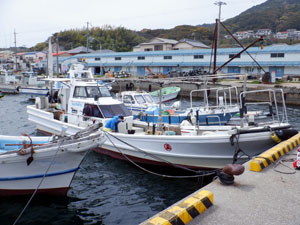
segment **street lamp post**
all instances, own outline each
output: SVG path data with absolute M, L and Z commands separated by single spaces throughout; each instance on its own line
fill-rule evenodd
M 221 9 L 222 5 L 228 5 L 226 3 L 221 1 L 218 1 L 214 3 L 215 5 L 219 6 L 219 16 L 218 20 L 219 18 L 219 22 L 220 24 L 221 16 Z M 220 38 L 219 39 L 220 31 L 220 26 L 218 26 L 218 40 L 217 47 L 219 47 L 219 44 L 220 40 L 219 42 Z M 218 25 L 220 25 L 219 23 Z

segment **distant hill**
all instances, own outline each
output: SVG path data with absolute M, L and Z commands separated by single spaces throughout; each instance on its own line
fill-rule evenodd
M 269 0 L 261 4 L 253 7 L 245 11 L 239 15 L 233 18 L 226 20 L 224 23 L 232 32 L 250 30 L 254 30 L 267 28 L 272 29 L 273 32 L 284 31 L 288 29 L 295 29 L 300 30 L 300 0 Z
M 215 24 L 205 24 L 196 26 L 186 25 L 180 25 L 170 29 L 144 29 L 141 31 L 134 31 L 121 27 L 115 28 L 107 25 L 101 28 L 97 27 L 92 28 L 89 32 L 90 39 L 89 42 L 90 43 L 89 47 L 95 50 L 100 49 L 100 42 L 103 49 L 111 49 L 115 51 L 131 51 L 133 47 L 142 42 L 149 41 L 151 38 L 158 37 L 179 40 L 183 38 L 195 39 L 200 41 L 207 45 L 211 45 L 213 38 L 213 32 Z M 295 29 L 300 30 L 300 0 L 269 0 L 261 4 L 253 7 L 243 12 L 240 15 L 222 22 L 233 32 L 240 31 L 264 29 L 269 28 L 274 32 L 285 31 L 288 29 Z M 87 31 L 84 29 L 74 29 L 62 31 L 53 35 L 59 39 L 60 48 L 67 50 L 80 46 L 86 46 L 86 41 Z M 233 45 L 232 41 L 222 40 L 221 43 L 221 47 L 230 47 Z M 47 44 L 45 43 L 40 43 L 29 50 L 42 50 Z M 300 41 L 293 41 L 289 40 L 283 41 L 279 41 L 290 44 Z M 268 40 L 268 44 L 279 42 L 278 40 Z M 247 44 L 248 40 L 242 40 L 243 44 Z M 224 30 L 221 30 L 221 35 L 225 34 Z M 225 6 L 229 8 L 234 6 Z

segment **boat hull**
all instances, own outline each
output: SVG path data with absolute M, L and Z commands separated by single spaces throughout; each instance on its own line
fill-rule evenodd
M 61 139 L 42 146 L 34 146 L 33 160 L 28 164 L 28 160 L 31 156 L 31 148 L 24 150 L 25 152 L 21 153 L 17 150 L 9 150 L 0 154 L 0 196 L 4 196 L 8 194 L 13 195 L 29 194 L 34 192 L 37 188 L 38 193 L 49 194 L 65 195 L 77 170 L 89 149 L 92 149 L 102 145 L 105 139 L 100 132 L 91 134 L 93 135 L 81 138 Z
M 47 96 L 45 95 L 49 94 L 49 89 L 45 88 L 41 88 L 29 87 L 20 87 L 19 92 L 21 94 L 27 94 L 37 96 Z
M 166 135 L 156 136 L 133 136 L 113 133 L 115 134 L 111 134 L 119 139 L 116 139 L 108 134 L 108 138 L 101 148 L 94 149 L 95 151 L 112 156 L 116 158 L 126 159 L 125 155 L 131 157 L 133 161 L 151 164 L 166 165 L 174 164 L 194 168 L 222 168 L 225 164 L 232 163 L 236 148 L 231 144 L 230 135 L 216 136 L 192 136 L 190 137 Z M 275 143 L 270 137 L 270 132 L 261 132 L 258 137 L 257 133 L 248 134 L 244 134 L 239 137 L 239 146 L 245 153 L 251 156 L 258 154 L 272 147 Z M 243 163 L 249 160 L 249 158 L 245 156 L 238 160 L 238 163 Z M 135 148 L 129 147 L 131 146 L 129 145 L 137 147 Z
M 145 135 L 143 132 L 134 134 L 112 133 L 107 133 L 108 137 L 102 147 L 95 150 L 95 151 L 118 158 L 127 158 L 124 156 L 130 156 L 134 161 L 152 164 L 181 165 L 188 167 L 201 168 L 222 168 L 225 164 L 232 163 L 235 152 L 237 149 L 235 140 L 239 140 L 239 147 L 247 154 L 251 156 L 258 154 L 272 147 L 275 143 L 271 138 L 271 128 L 260 132 L 256 131 L 234 136 L 234 130 L 221 132 L 213 132 L 207 131 L 206 134 L 190 136 L 178 135 Z M 38 129 L 50 133 L 59 134 L 63 126 L 67 127 L 67 134 L 73 134 L 77 130 L 84 129 L 79 126 L 77 126 L 52 119 L 43 119 L 29 112 L 29 120 L 35 123 Z M 250 159 L 243 155 L 238 162 L 242 163 Z M 287 127 L 281 126 L 284 130 Z M 129 145 L 137 147 L 133 148 Z M 110 136 L 110 134 L 117 138 Z M 113 141 L 112 143 L 109 139 Z
M 180 91 L 176 91 L 176 92 L 165 95 L 162 96 L 162 102 L 166 102 L 174 99 L 177 98 L 178 94 Z M 152 94 L 152 97 L 155 103 L 159 103 L 160 101 L 160 96 L 153 96 Z
M 33 193 L 43 178 L 43 181 L 38 189 L 39 193 L 58 194 L 66 194 L 74 175 L 79 168 L 79 166 L 85 156 L 86 152 L 77 153 L 61 152 L 60 150 L 56 156 L 54 151 L 46 153 L 34 154 L 34 159 L 30 165 L 27 165 L 26 161 L 29 156 L 27 155 L 24 156 L 20 155 L 10 158 L 0 159 L 0 196 L 4 196 L 8 193 L 12 195 L 27 194 Z M 52 164 L 49 170 L 44 178 L 44 175 L 51 162 Z M 52 163 L 53 157 L 55 157 L 54 163 Z

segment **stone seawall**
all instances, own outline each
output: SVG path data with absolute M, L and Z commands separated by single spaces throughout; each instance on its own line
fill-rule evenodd
M 279 85 L 269 84 L 253 84 L 249 82 L 247 84 L 247 91 L 251 91 L 267 89 L 282 89 L 283 91 L 285 100 L 287 105 L 300 105 L 300 83 L 283 83 Z M 152 79 L 117 79 L 113 86 L 113 92 L 125 91 L 131 87 L 135 90 L 138 89 L 146 91 L 153 91 L 158 90 L 160 86 L 159 82 L 164 80 Z M 176 80 L 172 81 L 170 79 L 164 82 L 166 82 L 165 86 L 177 86 L 181 88 L 179 95 L 181 97 L 190 97 L 190 92 L 193 90 L 202 89 L 206 88 L 205 87 L 204 83 L 199 81 L 180 81 Z M 239 93 L 243 90 L 243 81 L 225 81 L 221 82 L 217 82 L 214 84 L 208 81 L 207 88 L 223 88 L 236 86 Z M 269 92 L 260 92 L 252 94 L 247 97 L 250 101 L 269 101 Z M 197 92 L 192 94 L 195 98 L 203 97 L 203 92 Z M 280 92 L 277 92 L 277 100 L 280 104 L 282 101 Z M 211 91 L 209 97 L 210 98 L 215 98 L 215 92 Z M 235 98 L 235 93 L 234 95 L 232 91 L 232 97 Z

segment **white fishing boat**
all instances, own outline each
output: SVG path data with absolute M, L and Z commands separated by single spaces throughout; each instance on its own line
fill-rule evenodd
M 161 91 L 159 90 L 155 90 L 157 91 L 150 92 L 150 94 L 154 100 L 156 102 L 154 103 L 159 103 L 161 99 L 162 103 L 163 102 L 169 101 L 173 99 L 177 98 L 178 95 L 181 89 L 180 87 L 171 86 L 169 87 L 163 87 Z M 162 94 L 160 98 L 160 93 Z
M 19 88 L 19 93 L 22 94 L 27 94 L 33 96 L 44 96 L 48 95 L 50 90 L 46 83 L 43 79 L 45 78 L 43 77 L 39 77 L 36 72 L 31 71 L 27 71 L 29 72 L 23 72 L 22 75 L 22 82 L 20 87 Z
M 36 190 L 38 194 L 43 194 L 66 195 L 73 178 L 88 150 L 101 146 L 105 139 L 102 132 L 99 129 L 99 123 L 95 125 L 79 132 L 72 136 L 52 137 L 48 137 L 0 136 L 0 196 L 33 194 Z
M 132 115 L 138 115 L 142 112 L 144 112 L 150 107 L 156 107 L 160 106 L 156 103 L 154 101 L 151 95 L 148 93 L 144 91 L 141 91 L 137 90 L 135 91 L 125 91 L 116 94 L 118 100 L 119 100 L 124 103 L 124 105 L 128 108 Z
M 272 133 L 276 130 L 283 130 L 289 128 L 289 124 L 273 124 L 264 129 L 261 127 L 256 129 L 252 127 L 245 127 L 242 129 L 233 129 L 229 127 L 199 127 L 198 129 L 180 128 L 178 134 L 174 131 L 158 132 L 154 135 L 147 133 L 147 129 L 136 132 L 133 136 L 125 132 L 127 131 L 116 133 L 106 133 L 107 140 L 102 147 L 94 150 L 100 153 L 109 155 L 116 158 L 124 159 L 128 158 L 136 162 L 157 165 L 178 165 L 193 168 L 203 169 L 212 168 L 222 168 L 225 164 L 232 163 L 236 159 L 238 163 L 243 163 L 250 159 L 249 157 L 256 155 L 268 149 L 275 144 L 271 137 Z M 238 152 L 240 148 L 243 152 Z
M 27 107 L 28 119 L 32 122 L 36 124 L 37 128 L 41 131 L 53 134 L 57 134 L 61 131 L 62 127 L 66 127 L 66 133 L 73 134 L 96 121 L 101 121 L 105 123 L 111 118 L 117 115 L 122 115 L 126 118 L 124 122 L 119 123 L 119 133 L 106 133 L 107 139 L 101 148 L 94 149 L 95 151 L 118 158 L 129 159 L 139 162 L 154 164 L 163 164 L 167 165 L 174 164 L 190 167 L 199 168 L 220 168 L 229 163 L 235 158 L 240 162 L 244 162 L 254 155 L 262 152 L 275 144 L 271 137 L 275 132 L 285 130 L 290 127 L 285 114 L 285 120 L 274 120 L 267 124 L 244 124 L 241 126 L 199 126 L 199 124 L 175 125 L 167 125 L 151 123 L 147 123 L 133 119 L 128 110 L 123 104 L 117 100 L 113 99 L 105 86 L 99 86 L 97 82 L 93 81 L 82 81 L 74 79 L 71 82 L 63 86 L 59 95 L 61 99 L 59 108 L 42 107 L 38 104 Z M 271 93 L 276 97 L 274 91 L 268 90 Z

